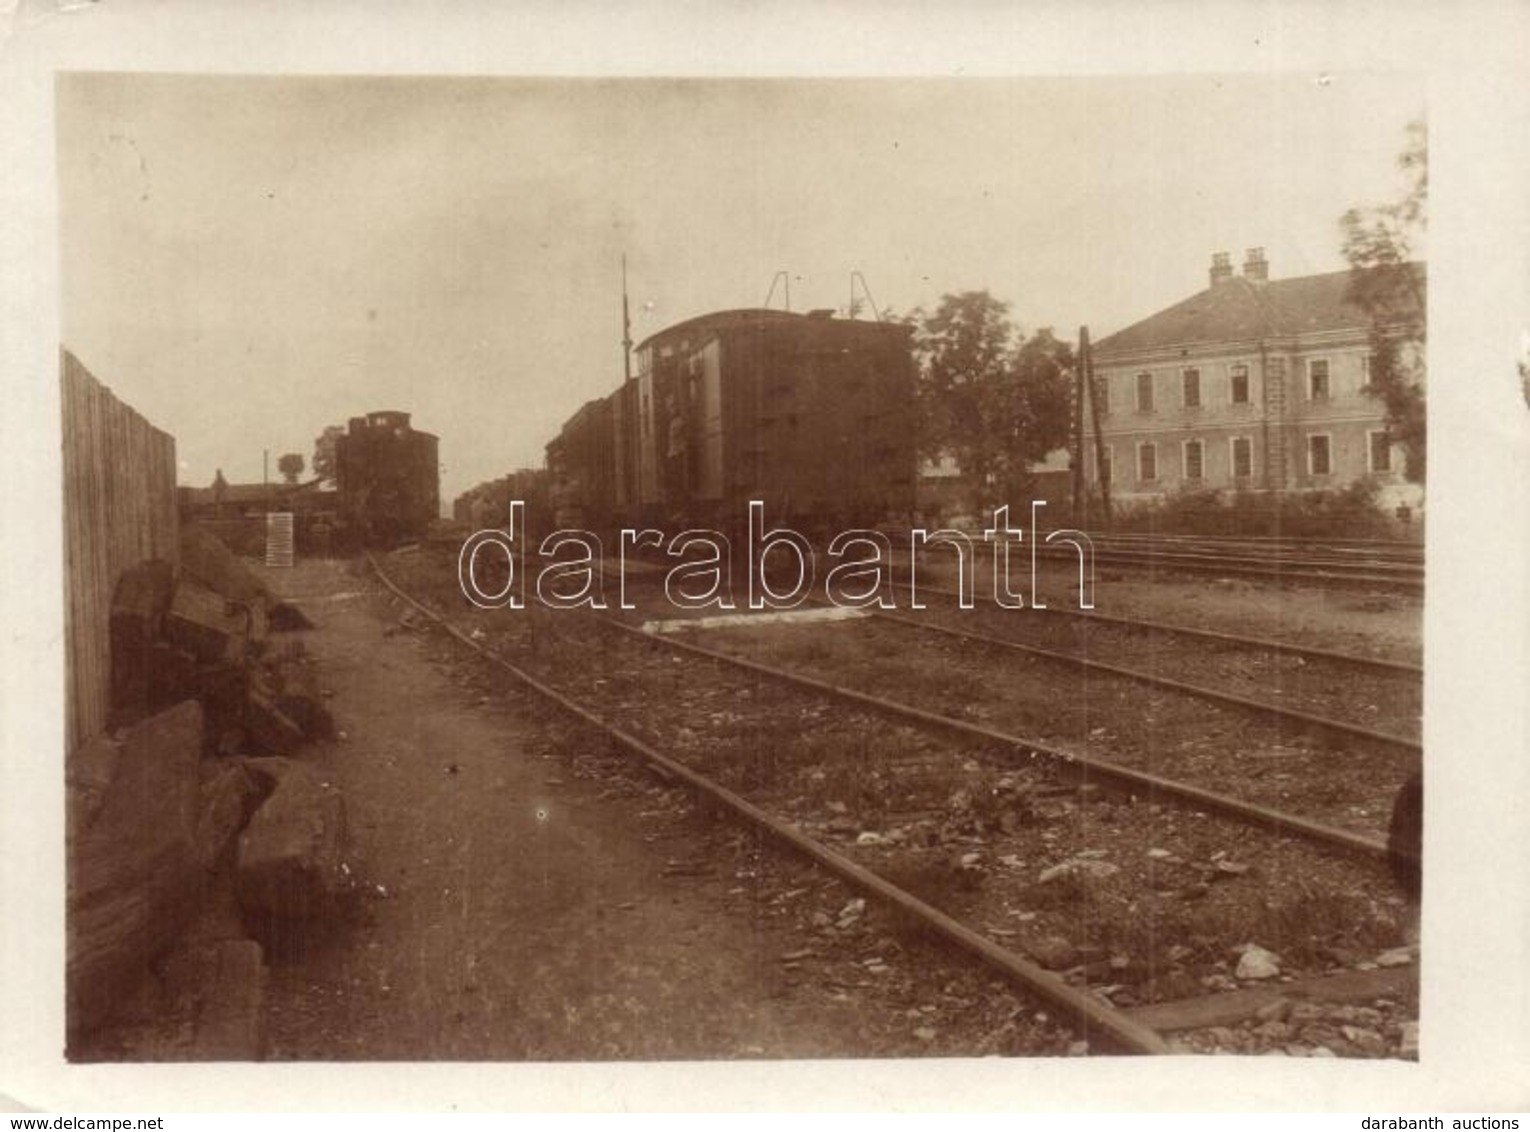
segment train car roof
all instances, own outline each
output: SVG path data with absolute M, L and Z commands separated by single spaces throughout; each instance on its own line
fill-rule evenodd
M 835 318 L 832 311 L 792 312 L 768 308 L 739 308 L 708 313 L 687 319 L 656 332 L 638 343 L 635 349 L 641 351 L 657 341 L 686 332 L 715 328 L 719 330 L 733 329 L 743 325 L 763 323 L 833 323 L 837 325 L 855 325 L 862 328 L 895 325 L 853 319 Z

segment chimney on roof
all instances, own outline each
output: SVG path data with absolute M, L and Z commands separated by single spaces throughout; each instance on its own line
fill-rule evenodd
M 1265 256 L 1265 250 L 1261 247 L 1247 249 L 1245 262 L 1243 266 L 1243 274 L 1246 279 L 1256 282 L 1266 282 L 1268 278 L 1268 266 Z
M 1210 284 L 1214 287 L 1229 280 L 1233 277 L 1233 269 L 1231 265 L 1229 252 L 1218 252 L 1213 255 L 1210 271 Z

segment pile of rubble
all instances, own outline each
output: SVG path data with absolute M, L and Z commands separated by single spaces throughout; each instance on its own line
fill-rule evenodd
M 111 618 L 112 712 L 109 729 L 70 753 L 68 764 L 68 1022 L 71 1056 L 82 1058 L 250 1059 L 262 1055 L 264 958 L 269 951 L 296 951 L 342 912 L 351 887 L 342 796 L 317 769 L 294 758 L 305 744 L 336 735 L 316 667 L 299 640 L 272 635 L 311 625 L 295 607 L 275 600 L 256 575 L 212 537 L 191 526 L 182 534 L 180 571 L 157 559 L 128 570 L 116 585 Z

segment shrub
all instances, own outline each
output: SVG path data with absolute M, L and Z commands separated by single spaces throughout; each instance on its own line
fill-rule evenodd
M 1370 538 L 1396 538 L 1400 533 L 1396 519 L 1378 505 L 1379 486 L 1366 478 L 1341 489 L 1299 493 L 1237 491 L 1232 493 L 1205 489 L 1181 490 L 1156 501 L 1117 513 L 1113 527 L 1118 531 L 1217 536 L 1318 538 L 1327 537 Z

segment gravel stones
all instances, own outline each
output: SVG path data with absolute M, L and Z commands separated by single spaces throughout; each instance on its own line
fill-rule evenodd
M 1256 945 L 1249 945 L 1241 954 L 1235 973 L 1236 977 L 1240 979 L 1262 980 L 1277 977 L 1280 973 L 1280 967 L 1274 954 Z

